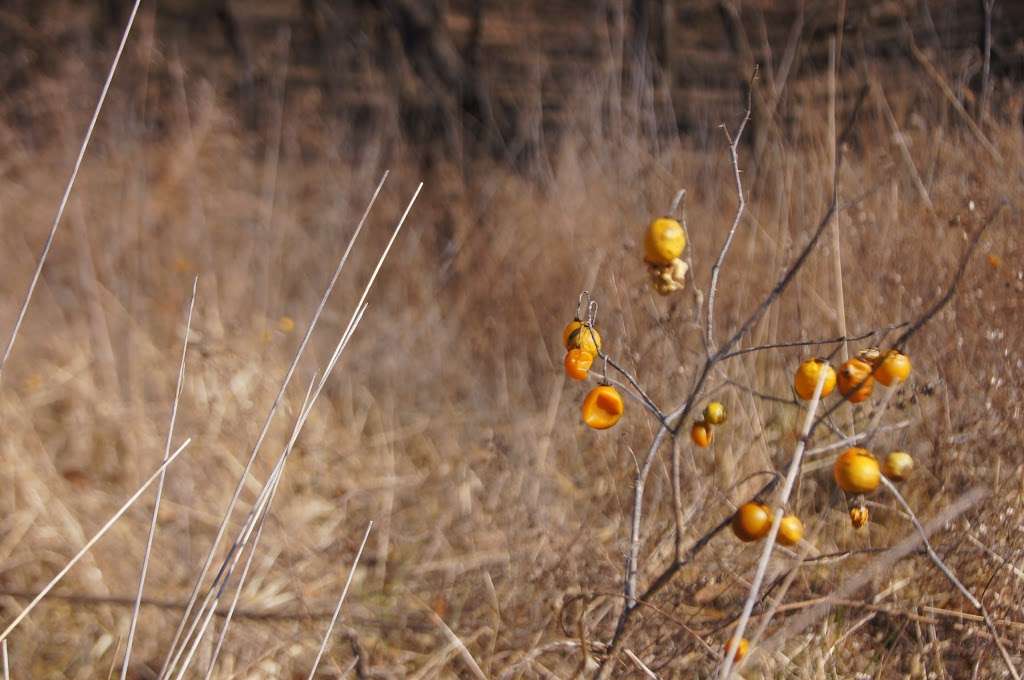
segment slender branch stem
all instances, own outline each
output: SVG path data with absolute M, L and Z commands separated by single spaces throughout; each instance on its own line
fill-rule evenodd
M 746 206 L 746 198 L 744 192 L 739 165 L 738 148 L 744 130 L 751 117 L 752 109 L 753 84 L 757 77 L 756 66 L 748 90 L 748 98 L 746 112 L 737 130 L 735 135 L 730 135 L 728 129 L 722 126 L 729 144 L 729 150 L 736 188 L 738 196 L 738 204 L 734 219 L 726 238 L 711 269 L 711 277 L 709 286 L 705 344 L 709 355 L 715 351 L 714 328 L 714 316 L 719 276 L 726 256 L 732 244 Z
M 724 355 L 723 360 L 732 358 L 754 352 L 776 349 L 797 347 L 801 347 L 854 342 L 875 336 L 879 336 L 897 329 L 903 328 L 910 325 L 910 321 L 906 321 L 850 336 L 842 335 L 831 338 L 802 341 L 790 341 L 767 344 L 735 350 Z
M 824 445 L 808 450 L 805 454 L 805 458 L 809 458 L 843 448 L 852 446 L 865 440 L 873 435 L 903 429 L 909 426 L 914 422 L 908 419 L 894 423 L 877 427 L 877 429 L 867 431 Z
M 895 485 L 889 480 L 883 476 L 881 481 L 886 488 L 900 504 L 909 516 L 924 545 L 926 553 L 935 565 L 958 591 L 980 612 L 1010 674 L 1016 680 L 1020 680 L 1020 676 L 1007 650 L 1000 640 L 997 630 L 991 617 L 983 604 L 956 576 L 953 572 L 943 561 L 934 550 L 923 527 L 912 509 Z
M 610 357 L 599 351 L 599 358 L 606 359 L 609 365 L 623 376 L 637 392 L 649 408 L 658 418 L 664 426 L 667 426 L 665 415 L 655 403 L 647 394 L 636 379 L 626 370 L 619 364 Z

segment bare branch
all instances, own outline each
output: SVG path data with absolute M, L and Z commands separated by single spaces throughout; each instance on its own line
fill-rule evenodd
M 726 355 L 733 350 L 736 345 L 763 316 L 794 279 L 819 241 L 832 216 L 840 208 L 834 194 L 827 209 L 808 241 L 765 298 L 724 344 L 712 353 L 709 349 L 707 358 L 696 375 L 687 397 L 666 419 L 673 426 L 659 429 L 635 478 L 633 504 L 630 528 L 630 542 L 627 557 L 624 583 L 625 601 L 605 657 L 597 677 L 604 680 L 610 677 L 615 657 L 620 650 L 628 623 L 640 600 L 637 597 L 637 581 L 644 488 L 654 459 L 667 434 L 677 435 L 701 393 L 713 367 Z M 838 175 L 843 141 L 852 132 L 853 126 L 868 91 L 866 87 L 861 89 L 855 106 L 837 145 L 838 151 L 833 175 Z M 677 560 L 655 578 L 643 597 L 651 595 L 670 581 L 682 564 Z M 698 551 L 730 522 L 728 517 L 693 547 Z M 766 485 L 764 492 L 774 487 L 777 482 L 775 478 Z
M 738 152 L 738 147 L 744 130 L 751 117 L 754 83 L 758 74 L 756 65 L 748 89 L 747 109 L 735 135 L 730 135 L 728 129 L 723 126 L 726 137 L 729 142 L 729 151 L 738 198 L 738 204 L 734 219 L 726 238 L 711 269 L 711 276 L 708 295 L 708 305 L 705 342 L 707 353 L 711 355 L 715 351 L 714 328 L 714 315 L 719 275 L 724 261 L 734 238 L 746 206 L 746 199 L 744 193 L 739 165 Z
M 849 336 L 841 335 L 837 337 L 824 339 L 801 341 L 790 341 L 767 344 L 735 350 L 724 355 L 723 360 L 754 352 L 776 349 L 834 344 L 863 340 L 875 336 L 881 336 L 894 330 L 908 326 L 910 322 L 905 321 L 858 334 Z
M 607 360 L 608 365 L 624 376 L 629 383 L 637 392 L 644 402 L 657 417 L 663 426 L 668 427 L 665 416 L 661 410 L 647 394 L 636 379 L 636 378 L 610 357 L 606 355 L 599 349 L 599 358 Z

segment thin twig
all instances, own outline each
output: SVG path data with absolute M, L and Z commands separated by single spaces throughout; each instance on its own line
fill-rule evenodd
M 852 446 L 866 439 L 872 435 L 903 429 L 914 423 L 908 419 L 897 422 L 881 426 L 874 430 L 870 430 L 824 445 L 808 450 L 805 454 L 805 458 L 809 458 L 838 449 Z
M 910 322 L 905 321 L 850 336 L 842 335 L 836 337 L 823 339 L 799 341 L 790 341 L 766 344 L 735 350 L 724 355 L 723 360 L 750 353 L 774 349 L 812 346 L 853 342 L 884 334 L 900 328 L 908 326 Z
M 729 144 L 729 151 L 738 197 L 737 208 L 734 219 L 724 242 L 712 267 L 709 287 L 705 342 L 708 355 L 715 352 L 714 327 L 714 315 L 719 275 L 724 261 L 734 238 L 746 206 L 746 202 L 739 165 L 738 146 L 745 128 L 751 117 L 752 109 L 752 95 L 757 74 L 756 65 L 748 89 L 748 98 L 746 112 L 734 136 L 730 134 L 728 128 L 722 126 Z
M 619 364 L 610 357 L 604 354 L 599 349 L 599 357 L 606 359 L 609 365 L 623 376 L 636 391 L 648 407 L 658 418 L 664 426 L 668 426 L 663 413 L 653 400 L 648 396 L 634 376 L 633 376 Z
M 357 567 L 373 526 L 373 522 L 371 520 L 368 525 L 362 541 L 351 566 L 349 572 L 346 582 L 333 613 L 332 617 L 310 671 L 308 680 L 312 680 L 315 674 L 331 636 L 334 627 L 340 614 L 341 609 L 354 576 Z
M 901 158 L 921 200 L 925 205 L 929 213 L 934 213 L 934 205 L 910 151 L 908 143 L 889 103 L 880 80 L 872 73 L 870 77 L 871 89 L 877 107 L 881 112 L 891 130 L 893 138 L 899 150 Z M 865 66 L 865 73 L 869 68 Z
M 981 238 L 988 229 L 994 223 L 1008 203 L 1007 199 L 1003 198 L 972 236 L 968 245 L 961 257 L 951 282 L 944 294 L 902 334 L 897 338 L 893 345 L 895 349 L 902 350 L 907 342 L 921 327 L 927 323 L 951 301 L 957 290 L 966 270 L 968 264 Z
M 135 0 L 132 10 L 88 126 L 71 173 L 58 207 L 57 212 L 28 287 L 10 336 L 0 362 L 0 381 L 2 381 L 4 367 L 12 352 L 15 341 L 25 317 L 32 297 L 58 230 L 75 182 L 81 167 L 103 106 L 138 12 L 141 0 Z
M 1020 676 L 1008 652 L 998 636 L 998 632 L 986 608 L 955 575 L 934 550 L 931 545 L 926 532 L 912 509 L 894 484 L 887 478 L 882 476 L 881 480 L 883 484 L 904 509 L 921 538 L 928 556 L 935 565 L 958 591 L 981 613 L 986 626 L 989 630 L 1007 668 L 1014 680 L 1020 680 Z
M 657 406 L 649 402 L 643 395 L 636 392 L 625 383 L 619 380 L 603 375 L 599 375 L 592 371 L 589 376 L 600 384 L 605 383 L 614 386 L 627 396 L 636 401 L 654 417 L 663 427 L 667 427 L 667 422 Z
M 907 27 L 906 32 L 912 55 L 924 69 L 927 74 L 936 84 L 947 100 L 965 123 L 977 140 L 996 162 L 1003 165 L 1003 159 L 998 150 L 981 129 L 964 107 L 960 100 L 942 75 L 917 45 L 914 39 L 912 30 Z
M 51 580 L 7 627 L 0 635 L 0 641 L 6 640 L 11 633 L 63 578 L 77 563 L 133 505 L 149 486 L 188 446 L 192 442 L 190 438 L 185 440 L 169 458 L 160 465 L 157 469 L 121 507 L 94 535 L 58 573 Z
M 166 474 L 165 470 L 160 475 L 157 487 L 152 516 L 143 559 L 135 603 L 133 607 L 127 639 L 125 655 L 120 678 L 124 680 L 127 676 L 145 585 L 151 555 L 154 541 Z M 191 325 L 197 291 L 198 277 L 193 282 L 192 294 L 188 308 L 177 381 L 170 415 L 163 460 L 168 461 L 185 373 L 187 352 L 191 331 Z

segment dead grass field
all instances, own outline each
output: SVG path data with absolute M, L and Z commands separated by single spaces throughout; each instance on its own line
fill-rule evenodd
M 147 126 L 136 77 L 116 85 L 0 389 L 0 613 L 9 622 L 160 463 L 192 282 L 200 279 L 175 441 L 194 442 L 169 470 L 130 677 L 155 678 L 186 599 L 251 447 L 331 273 L 384 168 L 392 172 L 243 490 L 230 532 L 237 531 L 285 443 L 313 373 L 322 369 L 397 218 L 419 180 L 426 183 L 347 352 L 317 403 L 286 470 L 213 678 L 305 678 L 368 520 L 376 522 L 319 677 L 476 677 L 518 678 L 592 676 L 620 608 L 634 472 L 658 425 L 632 401 L 617 428 L 597 433 L 582 426 L 577 408 L 585 389 L 563 378 L 559 335 L 582 289 L 593 291 L 607 348 L 666 410 L 683 400 L 704 352 L 689 286 L 707 291 L 709 272 L 736 208 L 726 140 L 651 139 L 628 109 L 614 126 L 602 117 L 606 95 L 583 88 L 576 97 L 579 120 L 524 170 L 485 159 L 435 162 L 428 170 L 387 120 L 366 140 L 287 108 L 258 131 L 244 126 L 215 87 L 184 81 L 147 105 L 161 108 L 161 129 Z M 866 102 L 841 169 L 841 196 L 858 200 L 840 215 L 845 314 L 851 335 L 914 319 L 946 290 L 970 235 L 1003 198 L 1010 204 L 981 239 L 954 299 L 909 344 L 915 373 L 896 396 L 884 422 L 911 421 L 910 427 L 878 435 L 873 449 L 911 451 L 919 468 L 902 490 L 925 524 L 978 488 L 982 496 L 931 534 L 935 549 L 987 606 L 1018 666 L 1024 651 L 1021 560 L 1024 271 L 1020 102 L 1006 92 L 982 129 L 1002 158 L 996 162 L 920 73 L 900 71 L 881 80 L 909 150 L 905 158 L 872 98 Z M 891 499 L 877 493 L 868 529 L 854 531 L 828 468 L 806 466 L 791 507 L 806 523 L 811 556 L 800 564 L 789 550 L 777 549 L 767 581 L 800 568 L 767 634 L 771 636 L 822 601 L 832 605 L 743 667 L 743 678 L 1002 678 L 1003 663 L 975 612 L 919 551 L 887 565 L 886 551 L 915 533 Z M 148 492 L 10 638 L 12 678 L 93 678 L 119 672 L 152 507 Z M 722 273 L 717 312 L 719 334 L 735 328 L 767 293 L 829 205 L 832 175 L 826 112 L 808 108 L 788 141 L 770 138 L 756 166 L 746 145 L 739 152 L 750 203 Z M 801 421 L 789 387 L 798 360 L 835 346 L 750 353 L 721 364 L 702 395 L 726 402 L 732 417 L 708 451 L 683 443 L 683 487 L 691 541 L 726 517 L 763 482 L 749 474 L 786 465 Z M 0 329 L 11 329 L 102 77 L 94 62 L 69 60 L 61 75 L 31 90 L 38 124 L 0 123 Z M 747 593 L 759 550 L 723 533 L 637 614 L 624 645 L 661 677 L 711 677 Z M 827 235 L 781 298 L 742 346 L 838 336 L 831 240 Z M 694 271 L 687 290 L 667 300 L 650 291 L 641 259 L 642 228 L 685 187 Z M 670 557 L 673 522 L 667 450 L 648 481 L 640 581 L 645 583 Z M 837 425 L 865 427 L 877 399 L 838 412 Z M 628 656 L 619 655 L 612 677 L 645 677 Z M 213 641 L 200 646 L 192 673 L 205 672 Z M 928 208 L 911 178 L 917 172 L 933 206 Z M 835 437 L 822 427 L 811 446 Z

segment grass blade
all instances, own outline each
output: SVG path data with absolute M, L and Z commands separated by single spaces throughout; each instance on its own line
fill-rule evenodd
M 11 633 L 63 578 L 86 553 L 93 547 L 129 508 L 133 505 L 149 486 L 188 446 L 192 442 L 190 438 L 185 440 L 171 456 L 164 462 L 160 466 L 84 546 L 39 593 L 8 626 L 0 635 L 0 641 L 5 641 Z
M 12 352 L 15 341 L 25 317 L 34 292 L 63 217 L 67 205 L 97 123 L 100 114 L 134 23 L 141 1 L 135 0 L 133 7 L 119 45 L 103 86 L 68 181 L 58 207 L 57 212 L 38 261 L 35 271 L 28 287 L 5 349 L 0 361 L 0 381 L 2 381 L 4 367 Z

